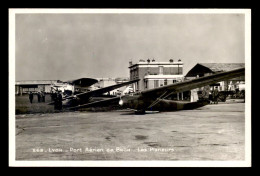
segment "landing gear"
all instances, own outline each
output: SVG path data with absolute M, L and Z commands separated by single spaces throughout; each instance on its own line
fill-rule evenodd
M 134 112 L 136 113 L 134 114 L 139 115 L 144 115 L 145 114 L 145 110 L 138 110 Z

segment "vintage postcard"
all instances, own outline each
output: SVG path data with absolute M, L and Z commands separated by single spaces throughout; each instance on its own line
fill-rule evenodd
M 245 9 L 9 9 L 9 166 L 18 167 L 36 166 L 81 167 L 124 167 L 251 167 L 251 9 Z

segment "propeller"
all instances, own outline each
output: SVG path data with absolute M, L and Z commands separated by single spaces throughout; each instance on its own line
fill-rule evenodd
M 119 105 L 122 106 L 123 106 L 124 103 L 121 97 L 123 96 L 120 95 Z

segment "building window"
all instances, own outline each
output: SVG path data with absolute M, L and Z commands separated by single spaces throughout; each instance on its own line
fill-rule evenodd
M 174 80 L 173 79 L 173 83 L 176 83 L 178 81 Z
M 144 80 L 145 88 L 149 87 L 148 86 L 148 81 L 146 80 Z
M 163 74 L 163 66 L 159 66 L 159 74 Z
M 167 79 L 164 80 L 164 85 L 167 85 Z
M 154 88 L 160 87 L 159 86 L 159 80 L 154 80 Z
M 183 68 L 181 67 L 179 67 L 178 70 L 179 75 L 182 75 L 183 73 Z

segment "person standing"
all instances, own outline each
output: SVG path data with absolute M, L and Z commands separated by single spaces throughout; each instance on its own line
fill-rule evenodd
M 29 98 L 31 105 L 33 101 L 33 95 L 31 91 L 29 94 Z
M 57 96 L 58 98 L 57 92 L 53 92 L 53 97 L 54 105 L 54 109 L 57 110 L 58 108 L 58 103 Z
M 50 95 L 51 97 L 51 101 L 54 101 L 54 92 L 52 90 Z
M 37 93 L 38 101 L 39 102 L 41 102 L 41 93 L 39 92 Z
M 45 94 L 42 90 L 42 95 L 41 93 L 42 97 L 42 102 L 45 102 Z
M 213 100 L 214 104 L 218 104 L 218 89 L 216 86 L 215 89 L 213 91 Z
M 62 96 L 60 91 L 58 94 L 57 100 L 58 110 L 61 110 L 62 108 Z

